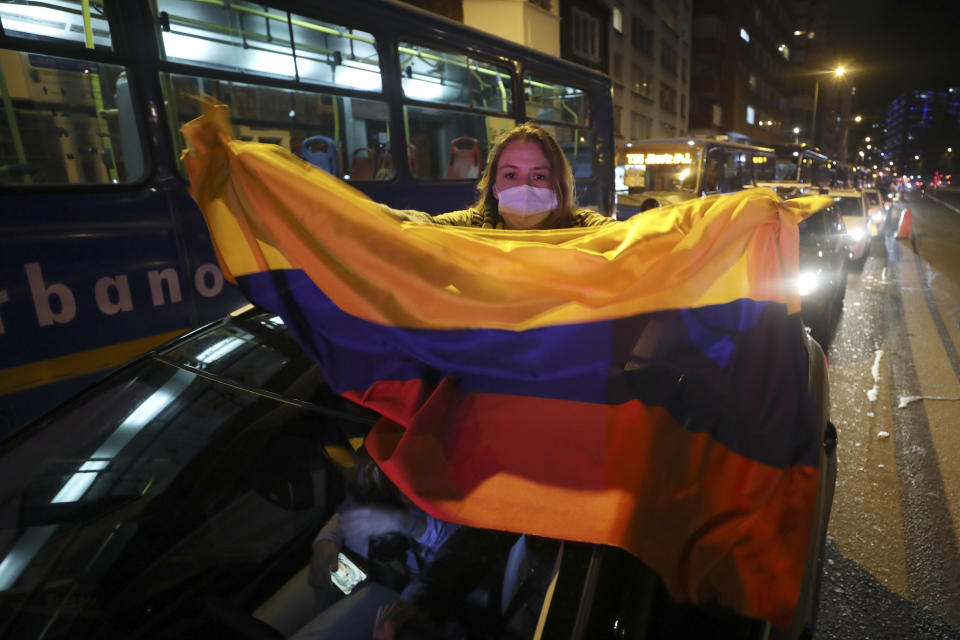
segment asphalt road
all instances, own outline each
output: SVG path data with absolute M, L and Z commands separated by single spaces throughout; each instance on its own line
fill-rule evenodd
M 831 418 L 838 428 L 838 480 L 829 530 L 828 549 L 816 639 L 960 638 L 960 550 L 957 533 L 960 514 L 960 346 L 960 194 L 937 193 L 921 199 L 920 194 L 909 194 L 901 205 L 912 210 L 912 238 L 895 239 L 899 208 L 887 232 L 873 239 L 870 254 L 861 271 L 850 273 L 844 309 L 826 349 L 830 366 Z

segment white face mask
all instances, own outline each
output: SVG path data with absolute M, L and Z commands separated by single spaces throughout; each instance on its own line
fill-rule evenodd
M 523 229 L 533 227 L 544 220 L 558 205 L 557 193 L 551 189 L 534 187 L 527 185 L 522 185 L 503 190 L 497 194 L 499 198 L 498 208 L 500 213 L 513 227 Z

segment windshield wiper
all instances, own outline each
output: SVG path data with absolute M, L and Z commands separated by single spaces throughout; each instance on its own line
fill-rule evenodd
M 197 376 L 228 387 L 296 407 L 369 426 L 375 424 L 378 418 L 371 416 L 358 415 L 326 407 L 307 401 L 278 394 L 261 388 L 250 386 L 222 376 L 182 363 L 159 354 L 153 354 L 152 358 L 173 367 L 193 374 Z

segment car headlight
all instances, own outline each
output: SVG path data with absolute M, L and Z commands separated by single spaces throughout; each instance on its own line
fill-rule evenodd
M 857 242 L 863 238 L 865 231 L 861 228 L 852 228 L 854 229 L 849 229 L 847 235 L 855 242 Z
M 806 296 L 816 290 L 820 276 L 815 272 L 801 272 L 798 278 L 798 291 L 800 296 Z

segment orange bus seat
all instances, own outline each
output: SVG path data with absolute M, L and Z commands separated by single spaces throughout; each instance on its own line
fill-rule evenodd
M 446 175 L 447 178 L 453 178 L 470 179 L 479 177 L 482 159 L 478 140 L 471 137 L 463 136 L 453 140 L 450 145 L 450 157 Z
M 352 180 L 369 180 L 374 178 L 374 169 L 375 151 L 370 148 L 356 148 L 352 155 L 352 167 L 350 175 Z

